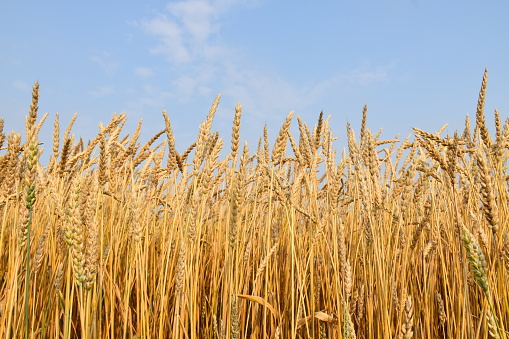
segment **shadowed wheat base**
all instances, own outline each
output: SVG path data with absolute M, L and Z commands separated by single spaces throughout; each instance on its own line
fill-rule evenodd
M 489 134 L 483 109 L 488 73 L 484 73 L 473 131 L 467 118 L 464 132 L 447 137 L 414 128 L 414 136 L 403 140 L 382 140 L 366 127 L 367 107 L 363 111 L 359 136 L 347 125 L 348 150 L 337 156 L 332 143 L 336 139 L 322 113 L 312 129 L 298 117 L 299 137 L 290 134 L 293 114 L 288 115 L 273 145 L 269 145 L 266 127 L 256 149 L 240 144 L 242 106 L 236 106 L 230 145 L 211 129 L 219 95 L 201 126 L 196 141 L 182 153 L 177 153 L 169 115 L 164 112 L 165 129 L 144 144 L 139 142 L 141 122 L 133 134 L 124 134 L 125 115 L 115 115 L 88 144 L 70 134 L 75 116 L 61 138 L 57 114 L 54 121 L 53 143 L 49 162 L 45 167 L 38 159 L 43 150 L 37 134 L 46 117 L 37 118 L 39 90 L 36 83 L 24 136 L 14 133 L 0 133 L 0 337 L 81 338 L 506 338 L 509 325 L 509 291 L 508 174 L 509 120 L 504 123 L 495 111 L 495 133 Z

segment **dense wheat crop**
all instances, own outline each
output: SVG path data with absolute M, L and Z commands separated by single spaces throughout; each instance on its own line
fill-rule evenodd
M 488 73 L 484 73 L 473 130 L 467 117 L 464 131 L 448 137 L 414 128 L 414 135 L 404 140 L 383 140 L 366 127 L 367 108 L 363 110 L 361 131 L 357 134 L 347 125 L 348 149 L 337 155 L 330 123 L 321 113 L 314 128 L 289 113 L 273 145 L 269 145 L 266 128 L 256 148 L 240 145 L 241 105 L 235 109 L 231 139 L 225 140 L 211 127 L 220 96 L 201 125 L 195 142 L 182 153 L 177 153 L 169 115 L 163 112 L 164 129 L 145 143 L 139 142 L 141 122 L 133 134 L 124 134 L 125 114 L 114 115 L 108 125 L 100 125 L 98 135 L 87 143 L 71 134 L 75 116 L 61 137 L 57 114 L 54 121 L 53 144 L 39 140 L 39 131 L 46 117 L 37 117 L 39 89 L 35 84 L 24 136 L 14 133 L 0 134 L 0 337 L 65 338 L 506 338 L 509 325 L 509 288 L 508 178 L 509 120 L 504 123 L 495 111 L 495 131 L 489 134 L 483 109 Z M 47 165 L 38 160 L 44 148 L 51 153 Z M 290 126 L 297 120 L 299 136 L 291 135 Z

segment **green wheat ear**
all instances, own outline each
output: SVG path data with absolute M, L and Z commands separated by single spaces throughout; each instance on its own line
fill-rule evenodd
M 471 269 L 474 274 L 475 279 L 477 283 L 483 290 L 486 296 L 490 295 L 489 294 L 489 290 L 487 272 L 487 265 L 485 257 L 480 247 L 478 242 L 468 230 L 463 224 L 462 237 L 467 253 L 467 257 L 470 264 Z
M 482 288 L 489 305 L 490 310 L 486 315 L 487 319 L 487 323 L 489 330 L 489 334 L 491 338 L 501 338 L 501 330 L 497 323 L 497 319 L 495 313 L 490 297 L 487 273 L 487 265 L 485 257 L 476 238 L 467 229 L 463 224 L 462 231 L 462 238 L 467 252 L 467 256 L 471 269 L 474 274 L 475 279 L 478 285 Z

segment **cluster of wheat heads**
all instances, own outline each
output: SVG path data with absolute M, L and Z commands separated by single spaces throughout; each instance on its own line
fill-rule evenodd
M 507 338 L 509 257 L 507 170 L 509 122 L 501 123 L 499 112 L 495 112 L 496 133 L 491 136 L 485 124 L 484 107 L 487 73 L 484 74 L 473 132 L 467 117 L 464 133 L 448 137 L 415 129 L 413 140 L 382 140 L 366 127 L 367 108 L 363 112 L 361 129 L 358 135 L 347 125 L 348 150 L 336 155 L 333 132 L 321 113 L 313 129 L 297 117 L 298 139 L 289 132 L 294 115 L 289 113 L 271 148 L 266 127 L 255 151 L 240 145 L 241 106 L 236 106 L 230 146 L 223 150 L 224 140 L 211 130 L 219 95 L 201 126 L 196 141 L 182 153 L 177 152 L 169 116 L 163 111 L 166 127 L 145 143 L 139 143 L 141 122 L 133 134 L 122 136 L 126 115 L 115 115 L 88 144 L 70 134 L 75 116 L 60 139 L 59 115 L 55 117 L 52 153 L 45 167 L 38 161 L 44 146 L 37 137 L 46 116 L 38 120 L 38 83 L 34 86 L 32 104 L 26 122 L 26 135 L 0 133 L 0 337 L 78 338 Z

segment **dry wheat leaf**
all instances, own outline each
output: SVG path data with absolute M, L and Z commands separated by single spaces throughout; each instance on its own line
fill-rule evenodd
M 237 297 L 243 299 L 250 300 L 248 301 L 253 301 L 268 308 L 274 316 L 275 317 L 277 318 L 277 312 L 272 305 L 271 305 L 264 299 L 262 297 L 250 295 L 242 295 L 238 294 Z
M 314 313 L 314 317 L 318 319 L 323 321 L 332 323 L 336 323 L 336 319 L 332 316 L 321 311 L 319 311 Z M 312 315 L 307 316 L 307 317 L 299 319 L 297 324 L 297 328 L 301 327 L 302 326 L 308 322 L 312 317 Z

